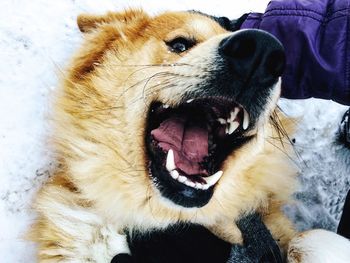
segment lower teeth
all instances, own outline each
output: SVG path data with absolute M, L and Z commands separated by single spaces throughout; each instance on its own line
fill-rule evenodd
M 220 171 L 219 171 L 212 175 L 208 177 L 202 177 L 204 183 L 194 182 L 189 179 L 185 176 L 180 175 L 178 171 L 176 169 L 173 150 L 171 148 L 168 152 L 166 160 L 166 167 L 172 178 L 177 181 L 193 188 L 204 190 L 206 190 L 217 183 L 222 176 L 224 172 Z

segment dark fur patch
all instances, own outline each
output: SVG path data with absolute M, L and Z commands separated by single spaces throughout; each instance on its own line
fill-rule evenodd
M 243 246 L 236 244 L 232 245 L 218 238 L 202 225 L 181 223 L 172 225 L 165 229 L 154 229 L 146 233 L 135 231 L 128 233 L 128 243 L 132 256 L 122 255 L 118 255 L 113 259 L 111 263 L 117 262 L 132 263 L 161 263 L 165 262 L 170 263 L 214 263 L 240 262 L 281 263 L 283 262 L 280 250 L 276 242 L 258 214 L 252 214 L 244 217 L 237 222 L 237 225 L 243 234 L 244 244 Z
M 132 257 L 132 262 L 153 263 L 165 262 L 170 263 L 200 263 L 227 262 L 230 254 L 231 245 L 217 237 L 204 227 L 196 224 L 183 224 L 179 224 L 173 225 L 164 230 L 154 230 L 148 233 L 141 234 L 136 232 L 129 233 L 128 237 L 128 241 Z

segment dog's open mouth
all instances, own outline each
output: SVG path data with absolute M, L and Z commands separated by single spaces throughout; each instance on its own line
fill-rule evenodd
M 231 100 L 223 98 L 206 98 L 202 99 L 188 100 L 174 108 L 161 103 L 152 103 L 148 119 L 148 131 L 146 137 L 150 164 L 151 176 L 161 193 L 176 203 L 185 206 L 202 206 L 210 200 L 214 187 L 218 182 L 223 174 L 220 167 L 229 154 L 248 140 L 251 136 L 245 136 L 246 131 L 252 127 L 248 112 L 240 105 Z

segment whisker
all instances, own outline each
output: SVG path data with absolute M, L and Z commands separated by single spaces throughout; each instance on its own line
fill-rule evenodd
M 150 64 L 119 64 L 111 63 L 112 65 L 120 67 L 168 67 L 185 66 L 195 66 L 190 64 L 184 63 L 168 63 Z
M 159 76 L 176 75 L 175 73 L 171 73 L 167 71 L 162 71 L 160 72 L 154 73 L 154 74 L 138 81 L 123 91 L 117 99 L 117 101 L 125 95 L 129 90 L 146 81 L 147 84 L 152 78 Z
M 166 72 L 161 72 L 157 73 L 150 77 L 146 82 L 143 87 L 142 96 L 143 99 L 146 104 L 145 99 L 146 99 L 145 95 L 145 91 L 148 84 L 153 78 L 160 76 L 167 76 L 172 75 L 172 73 Z M 159 85 L 162 83 L 157 83 L 157 85 Z M 154 91 L 152 90 L 152 92 L 156 92 Z
M 301 157 L 295 146 L 288 133 L 284 127 L 282 122 L 277 113 L 275 109 L 270 118 L 270 123 L 274 128 L 277 133 L 277 137 L 274 138 L 274 140 L 278 140 L 281 144 L 283 149 L 285 150 L 285 144 L 292 146 L 292 148 L 298 160 L 304 162 Z M 283 111 L 278 105 L 278 109 L 283 113 Z M 275 145 L 270 142 L 270 144 L 278 148 L 277 145 Z M 281 151 L 286 154 L 287 154 L 285 151 Z M 292 157 L 288 155 L 289 159 L 290 158 Z M 296 163 L 295 161 L 292 162 Z
M 296 166 L 300 168 L 299 164 L 298 162 L 294 160 L 294 158 L 290 155 L 288 153 L 285 149 L 284 147 L 280 147 L 268 140 L 266 140 L 266 141 L 280 151 L 287 156 L 287 158 L 293 162 Z

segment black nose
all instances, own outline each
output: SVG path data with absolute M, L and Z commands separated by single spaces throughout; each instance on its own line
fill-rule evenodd
M 231 70 L 245 80 L 252 78 L 256 79 L 257 78 L 261 81 L 269 79 L 274 79 L 280 76 L 283 72 L 285 64 L 285 58 L 284 49 L 281 43 L 272 35 L 262 30 L 242 30 L 229 37 L 223 39 L 219 46 L 219 53 L 228 63 Z

